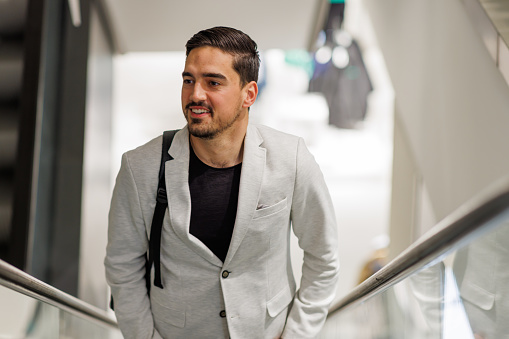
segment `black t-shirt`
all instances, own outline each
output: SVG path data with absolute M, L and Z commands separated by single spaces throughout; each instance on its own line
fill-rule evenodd
M 191 147 L 190 148 L 189 183 L 191 198 L 191 206 L 190 233 L 201 241 L 220 259 L 224 262 L 230 244 L 236 217 L 240 179 L 242 164 L 227 168 L 214 168 L 207 165 L 198 159 Z

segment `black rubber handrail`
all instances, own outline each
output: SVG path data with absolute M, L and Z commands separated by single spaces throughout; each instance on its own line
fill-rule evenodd
M 69 312 L 82 317 L 87 318 L 105 325 L 119 328 L 114 316 L 109 314 L 105 311 L 89 304 L 58 289 L 39 280 L 24 272 L 5 262 L 0 259 L 0 284 L 10 289 Z
M 333 304 L 329 311 L 329 317 L 346 308 L 359 303 L 373 296 L 386 290 L 403 279 L 434 262 L 441 260 L 444 256 L 477 237 L 500 225 L 500 221 L 509 213 L 509 177 L 502 179 L 463 205 L 450 215 L 444 219 L 394 259 L 355 288 L 339 301 Z

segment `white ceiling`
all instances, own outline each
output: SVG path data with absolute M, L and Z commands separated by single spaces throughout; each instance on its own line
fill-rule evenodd
M 215 26 L 230 26 L 242 30 L 253 38 L 258 44 L 260 50 L 272 48 L 281 48 L 285 49 L 302 48 L 308 49 L 323 24 L 329 1 L 325 0 L 204 0 L 176 1 L 168 0 L 102 0 L 106 14 L 110 23 L 116 51 L 120 53 L 150 51 L 183 51 L 187 40 L 199 30 Z

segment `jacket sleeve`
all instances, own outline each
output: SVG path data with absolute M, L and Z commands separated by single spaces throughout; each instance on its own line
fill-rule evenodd
M 110 285 L 115 307 L 115 312 L 121 332 L 126 339 L 133 338 L 160 338 L 154 328 L 154 323 L 151 311 L 150 301 L 147 292 L 145 278 L 145 256 L 148 246 L 148 239 L 139 199 L 137 187 L 129 163 L 128 154 L 123 154 L 121 168 L 117 177 L 113 194 L 109 213 L 108 242 L 105 261 L 106 276 L 108 284 Z
M 304 141 L 300 138 L 297 153 L 296 176 L 295 187 L 291 212 L 293 232 L 297 235 L 299 246 L 304 250 L 304 257 L 300 287 L 295 296 L 282 337 L 287 338 L 311 338 L 316 336 L 324 324 L 329 307 L 334 298 L 339 270 L 338 247 L 338 238 L 335 214 L 331 199 L 322 174 L 312 155 L 305 146 Z

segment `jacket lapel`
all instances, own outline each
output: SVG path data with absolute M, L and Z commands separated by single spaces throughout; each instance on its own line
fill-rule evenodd
M 189 136 L 187 126 L 175 135 L 175 137 L 169 150 L 169 154 L 173 157 L 173 160 L 167 161 L 165 165 L 165 176 L 166 182 L 169 214 L 171 221 L 171 226 L 179 238 L 183 242 L 196 253 L 213 264 L 221 267 L 223 264 L 220 259 L 215 256 L 211 250 L 198 239 L 189 233 L 189 227 L 191 212 L 191 200 L 188 181 L 189 171 Z
M 266 150 L 260 146 L 263 140 L 256 127 L 249 124 L 244 143 L 244 151 L 241 176 L 240 182 L 238 203 L 236 219 L 230 246 L 224 264 L 228 265 L 232 259 L 240 245 L 250 225 L 253 214 L 257 207 L 258 200 L 261 187 L 266 158 Z

